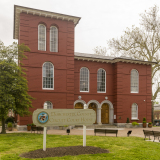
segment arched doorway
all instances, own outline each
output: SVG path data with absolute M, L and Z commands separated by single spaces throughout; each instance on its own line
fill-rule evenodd
M 83 104 L 79 102 L 75 104 L 75 109 L 83 109 Z
M 101 110 L 100 109 L 101 112 L 100 117 L 101 115 L 100 121 L 101 119 L 101 123 L 106 123 L 106 122 L 108 118 L 108 124 L 113 124 L 114 122 L 114 110 L 112 102 L 109 101 L 109 100 L 105 100 L 101 102 L 100 106 Z M 105 117 L 107 118 L 102 118 L 102 116 Z M 103 119 L 107 119 L 105 120 L 103 122 Z M 105 114 L 107 115 L 102 115 Z
M 97 122 L 97 107 L 96 103 L 90 103 L 88 107 L 88 109 L 93 109 L 95 111 L 96 115 L 96 120 L 94 124 L 98 123 Z
M 106 103 L 104 103 L 101 108 L 101 123 L 104 124 L 108 124 L 109 122 L 109 105 Z

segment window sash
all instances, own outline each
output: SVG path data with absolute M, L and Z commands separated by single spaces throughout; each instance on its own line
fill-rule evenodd
M 82 69 L 81 67 L 80 74 L 80 91 L 87 91 L 88 93 L 89 89 L 89 70 L 88 69 L 83 67 Z
M 97 91 L 100 92 L 106 92 L 106 74 L 105 70 L 101 69 L 99 69 L 97 73 Z
M 132 107 L 132 119 L 138 119 L 138 108 L 137 104 L 133 104 Z
M 46 51 L 46 27 L 42 24 L 41 23 L 38 27 L 38 50 Z
M 53 26 L 51 26 L 50 29 L 50 51 L 53 52 L 58 52 L 58 31 L 57 27 Z
M 53 104 L 49 101 L 47 101 L 43 104 L 47 104 L 47 109 L 53 109 Z
M 51 89 L 53 89 L 54 85 L 53 87 L 53 81 L 54 79 L 53 74 L 54 76 L 53 71 L 54 71 L 53 68 L 53 64 L 49 63 L 51 62 L 46 62 L 43 66 L 43 89 L 48 89 L 46 88 Z
M 131 93 L 138 93 L 139 91 L 139 76 L 138 71 L 136 71 L 135 69 L 131 71 Z

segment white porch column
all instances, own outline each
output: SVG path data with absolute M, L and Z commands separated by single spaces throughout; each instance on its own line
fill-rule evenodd
M 97 108 L 97 114 L 98 118 L 97 116 L 97 121 L 99 125 L 102 125 L 101 120 L 101 108 Z
M 109 124 L 113 124 L 114 122 L 114 108 L 109 108 Z

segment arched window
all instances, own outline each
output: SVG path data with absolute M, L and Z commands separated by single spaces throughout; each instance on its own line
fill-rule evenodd
M 89 92 L 89 72 L 88 68 L 84 67 L 83 66 L 80 70 L 80 91 L 85 92 Z
M 135 102 L 134 104 L 133 102 L 131 112 L 132 119 L 138 119 L 138 106 Z
M 58 31 L 57 27 L 53 26 L 51 26 L 50 29 L 50 51 L 53 52 L 58 52 Z
M 46 51 L 46 26 L 42 24 L 39 24 L 38 27 L 38 50 Z
M 133 69 L 132 68 L 131 75 L 131 93 L 138 93 L 139 91 L 139 74 L 137 70 Z
M 43 73 L 42 72 L 43 76 L 43 89 L 54 89 L 54 82 L 53 84 L 54 78 L 54 68 L 53 64 L 49 62 L 45 62 L 43 65 L 42 71 Z
M 99 69 L 97 73 L 97 92 L 102 92 L 102 93 L 106 92 L 106 71 L 103 69 Z
M 47 107 L 47 109 L 53 109 L 53 106 L 51 102 L 50 101 L 46 101 L 44 104 L 43 108 L 45 108 L 46 105 Z

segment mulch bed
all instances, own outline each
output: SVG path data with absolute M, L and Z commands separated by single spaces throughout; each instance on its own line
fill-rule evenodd
M 70 146 L 68 147 L 61 147 L 51 148 L 47 148 L 46 151 L 43 151 L 43 149 L 39 149 L 34 151 L 29 151 L 31 152 L 21 154 L 20 157 L 29 158 L 38 158 L 55 157 L 61 157 L 69 155 L 74 156 L 84 154 L 92 154 L 105 153 L 109 153 L 109 151 L 107 150 L 96 147 L 90 146 L 82 147 L 84 146 Z

